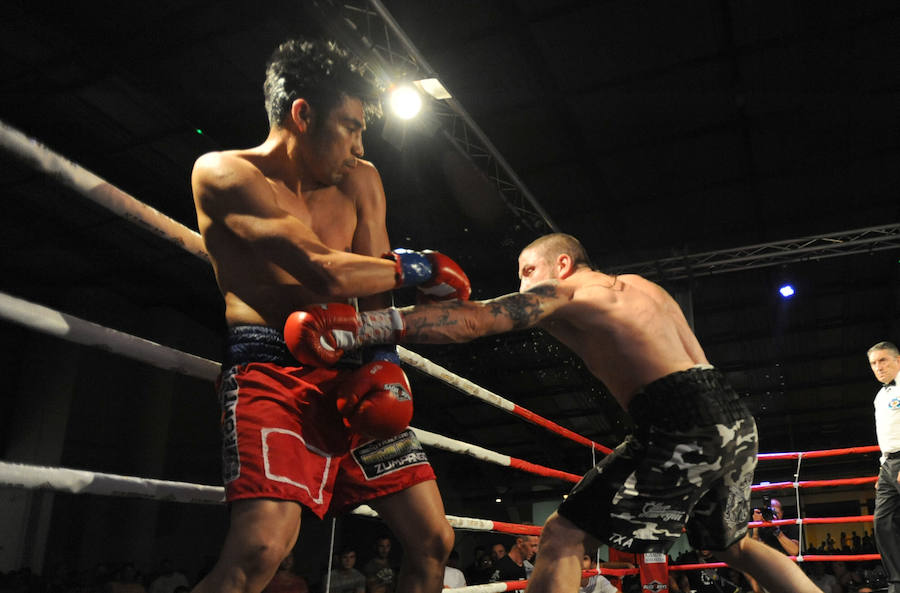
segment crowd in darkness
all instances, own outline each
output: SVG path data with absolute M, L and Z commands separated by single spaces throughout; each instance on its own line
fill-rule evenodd
M 209 570 L 201 569 L 198 574 L 190 574 L 173 566 L 169 560 L 163 560 L 154 570 L 142 572 L 134 562 L 102 563 L 88 569 L 78 570 L 64 564 L 58 564 L 39 575 L 26 568 L 0 574 L 0 593 L 187 593 Z M 840 562 L 806 562 L 803 566 L 813 580 L 827 593 L 864 593 L 883 584 L 885 576 L 879 561 L 852 563 Z M 742 573 L 730 568 L 672 571 L 669 585 L 671 593 L 752 593 L 754 587 Z M 392 551 L 387 535 L 379 535 L 374 542 L 356 542 L 359 546 L 344 546 L 344 551 L 353 549 L 361 561 L 354 565 L 365 579 L 364 589 L 354 590 L 366 593 L 392 593 L 395 583 L 385 577 L 385 568 L 399 570 L 394 561 L 397 550 Z M 502 558 L 519 546 L 521 538 L 498 537 L 487 545 L 477 545 L 469 558 L 460 559 L 457 554 L 448 565 L 464 574 L 467 586 L 492 581 Z M 818 544 L 807 542 L 804 554 L 861 554 L 878 552 L 869 530 L 863 530 L 862 534 L 841 532 L 836 540 L 829 532 Z M 276 581 L 281 584 L 268 593 L 324 593 L 326 567 L 314 574 L 299 574 L 286 562 Z M 689 564 L 713 562 L 715 558 L 690 550 L 670 559 L 670 564 Z M 625 593 L 641 590 L 638 579 L 632 576 L 619 583 Z M 341 554 L 335 556 L 334 570 L 340 570 Z M 522 560 L 526 566 L 532 558 Z
M 0 573 L 0 593 L 187 593 L 195 582 L 188 578 L 184 572 L 174 567 L 169 560 L 163 560 L 153 571 L 141 572 L 133 562 L 101 563 L 83 571 L 62 563 L 57 564 L 40 575 L 26 567 L 5 573 Z

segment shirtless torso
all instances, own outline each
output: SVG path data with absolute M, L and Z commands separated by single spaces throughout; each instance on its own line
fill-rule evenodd
M 353 135 L 361 130 L 362 106 L 349 98 L 341 108 L 335 110 L 326 126 L 326 143 L 347 145 L 334 159 L 327 179 L 336 183 L 327 185 L 297 165 L 296 147 L 275 132 L 260 146 L 249 149 L 210 153 L 197 160 L 192 179 L 198 224 L 213 265 L 219 288 L 225 299 L 227 325 L 259 324 L 280 329 L 289 313 L 310 303 L 376 294 L 391 290 L 395 283 L 393 262 L 357 257 L 353 254 L 378 257 L 390 249 L 385 224 L 385 197 L 377 170 L 369 163 L 354 156 Z
M 623 408 L 627 409 L 631 398 L 641 387 L 663 376 L 708 362 L 698 341 L 691 331 L 681 309 L 672 297 L 659 286 L 637 275 L 610 276 L 599 272 L 584 270 L 558 282 L 557 289 L 568 300 L 540 322 L 541 326 L 580 356 L 593 374 L 605 384 Z

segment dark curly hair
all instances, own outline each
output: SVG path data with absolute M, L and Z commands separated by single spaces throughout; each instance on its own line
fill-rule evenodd
M 284 42 L 275 49 L 267 64 L 264 85 L 265 106 L 270 126 L 279 128 L 288 114 L 294 101 L 301 97 L 307 100 L 317 113 L 327 114 L 347 97 L 357 98 L 362 101 L 367 119 L 380 117 L 381 111 L 378 88 L 364 77 L 361 65 L 350 53 L 332 41 L 316 39 L 296 38 Z

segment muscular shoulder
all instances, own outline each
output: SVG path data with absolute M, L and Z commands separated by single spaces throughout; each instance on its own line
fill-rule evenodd
M 358 207 L 368 207 L 384 203 L 384 192 L 381 178 L 376 168 L 371 162 L 359 159 L 356 165 L 341 181 L 338 186 L 341 192 L 350 197 L 356 202 Z
M 271 208 L 271 197 L 272 189 L 266 178 L 258 168 L 238 151 L 210 152 L 197 159 L 192 174 L 192 185 L 194 196 L 198 209 L 215 218 L 218 216 L 248 208 Z
M 209 152 L 198 158 L 195 162 L 192 174 L 192 180 L 195 185 L 200 184 L 211 189 L 225 190 L 234 188 L 263 178 L 260 171 L 237 151 Z

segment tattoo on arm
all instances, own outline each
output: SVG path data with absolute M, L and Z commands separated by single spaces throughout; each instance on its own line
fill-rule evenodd
M 405 341 L 439 343 L 467 341 L 482 336 L 532 327 L 557 309 L 565 300 L 558 292 L 555 282 L 542 284 L 522 293 L 515 293 L 480 302 L 450 301 L 401 309 L 405 325 Z
M 557 287 L 556 283 L 547 282 L 534 287 L 523 293 L 516 293 L 497 298 L 490 302 L 490 313 L 494 316 L 504 316 L 510 319 L 514 329 L 524 329 L 532 326 L 542 319 L 546 311 L 544 304 L 545 299 L 558 299 Z

